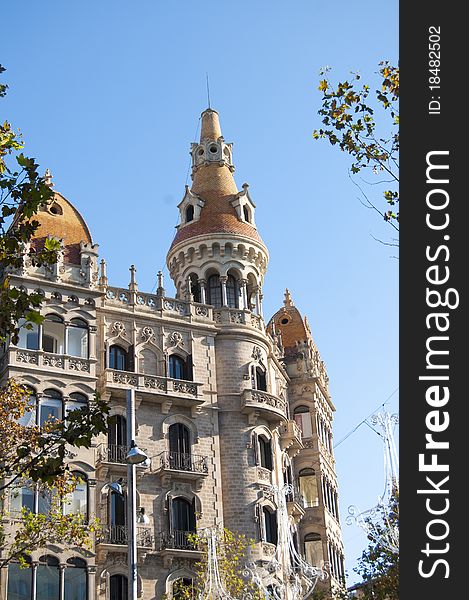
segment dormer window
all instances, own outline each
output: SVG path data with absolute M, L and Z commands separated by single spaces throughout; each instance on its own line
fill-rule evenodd
M 243 208 L 244 220 L 249 223 L 251 222 L 250 217 L 249 209 L 245 204 Z
M 186 209 L 186 213 L 185 214 L 186 218 L 186 222 L 188 222 L 193 221 L 194 217 L 194 207 L 193 205 L 189 205 Z

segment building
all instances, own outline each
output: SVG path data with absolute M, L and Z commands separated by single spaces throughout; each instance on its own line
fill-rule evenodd
M 171 594 L 175 580 L 193 578 L 193 565 L 201 553 L 187 541 L 188 532 L 220 526 L 243 533 L 257 542 L 253 555 L 260 567 L 267 565 L 277 549 L 277 503 L 271 485 L 293 484 L 286 498 L 296 548 L 309 563 L 319 567 L 330 562 L 331 579 L 321 585 L 335 590 L 344 574 L 343 546 L 339 521 L 337 482 L 332 446 L 333 405 L 330 399 L 327 374 L 307 324 L 286 290 L 284 303 L 266 325 L 262 310 L 262 286 L 270 255 L 255 225 L 255 206 L 246 183 L 239 192 L 233 176 L 232 144 L 223 141 L 217 112 L 210 108 L 202 113 L 200 142 L 191 144 L 192 184 L 179 204 L 180 224 L 167 256 L 167 267 L 175 287 L 175 297 L 167 297 L 161 273 L 155 295 L 138 290 L 135 267 L 131 266 L 128 290 L 114 287 L 108 282 L 105 260 L 99 261 L 98 249 L 82 217 L 64 196 L 56 191 L 54 202 L 39 213 L 40 226 L 33 244 L 40 244 L 49 235 L 63 240 L 59 262 L 51 268 L 33 267 L 26 259 L 22 268 L 12 274 L 11 284 L 42 293 L 45 322 L 33 331 L 23 331 L 17 346 L 9 344 L 0 360 L 2 378 L 14 377 L 33 390 L 39 422 L 51 414 L 60 418 L 69 407 L 86 401 L 97 391 L 111 403 L 111 417 L 108 435 L 70 459 L 70 468 L 80 473 L 86 482 L 76 491 L 76 508 L 98 516 L 105 525 L 89 557 L 54 546 L 32 555 L 33 569 L 20 572 L 15 564 L 1 574 L 2 598 L 42 598 L 38 586 L 47 581 L 62 599 L 74 580 L 74 600 L 124 600 L 127 570 L 127 536 L 125 496 L 115 492 L 109 483 L 126 483 L 126 389 L 136 390 L 136 442 L 150 458 L 150 467 L 138 467 L 137 496 L 140 523 L 137 532 L 139 597 L 148 600 Z M 24 503 L 32 491 L 24 490 Z M 21 505 L 22 494 L 12 504 Z M 18 581 L 26 591 L 22 597 Z

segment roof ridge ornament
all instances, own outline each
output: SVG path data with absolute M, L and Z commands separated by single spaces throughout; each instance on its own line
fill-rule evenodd
M 287 307 L 291 307 L 295 305 L 294 304 L 292 300 L 291 294 L 288 288 L 286 288 L 285 293 L 284 305 Z

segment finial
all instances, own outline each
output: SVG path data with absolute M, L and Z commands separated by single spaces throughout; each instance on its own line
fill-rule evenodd
M 53 176 L 52 176 L 51 172 L 48 167 L 45 172 L 44 178 L 46 186 L 53 187 L 54 185 L 54 183 L 52 181 Z
M 287 287 L 285 293 L 284 305 L 288 307 L 294 306 L 290 292 Z
M 163 285 L 163 274 L 161 270 L 157 272 L 157 279 L 158 283 L 156 292 L 157 296 L 164 297 L 165 293 L 165 291 Z
M 135 273 L 136 275 L 136 269 L 134 265 L 131 265 L 129 269 L 131 274 L 131 277 L 129 286 L 129 290 L 132 291 L 136 291 L 138 290 L 138 286 L 136 280 Z
M 103 258 L 100 263 L 101 267 L 101 274 L 99 280 L 99 285 L 105 288 L 108 284 L 108 280 L 106 272 L 106 262 L 104 258 Z

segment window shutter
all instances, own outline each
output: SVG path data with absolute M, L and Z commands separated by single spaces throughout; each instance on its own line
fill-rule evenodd
M 174 529 L 173 508 L 173 503 L 171 495 L 167 495 L 166 500 L 166 504 L 168 516 L 168 529 L 169 533 L 172 533 Z
M 253 451 L 254 459 L 254 463 L 257 467 L 260 463 L 259 451 L 258 442 L 258 438 L 257 434 L 253 431 L 251 438 L 251 442 Z
M 193 366 L 192 355 L 188 355 L 186 363 L 186 379 L 190 381 L 194 381 L 193 370 Z
M 127 370 L 131 372 L 135 372 L 135 346 L 131 345 L 128 350 L 127 353 Z

